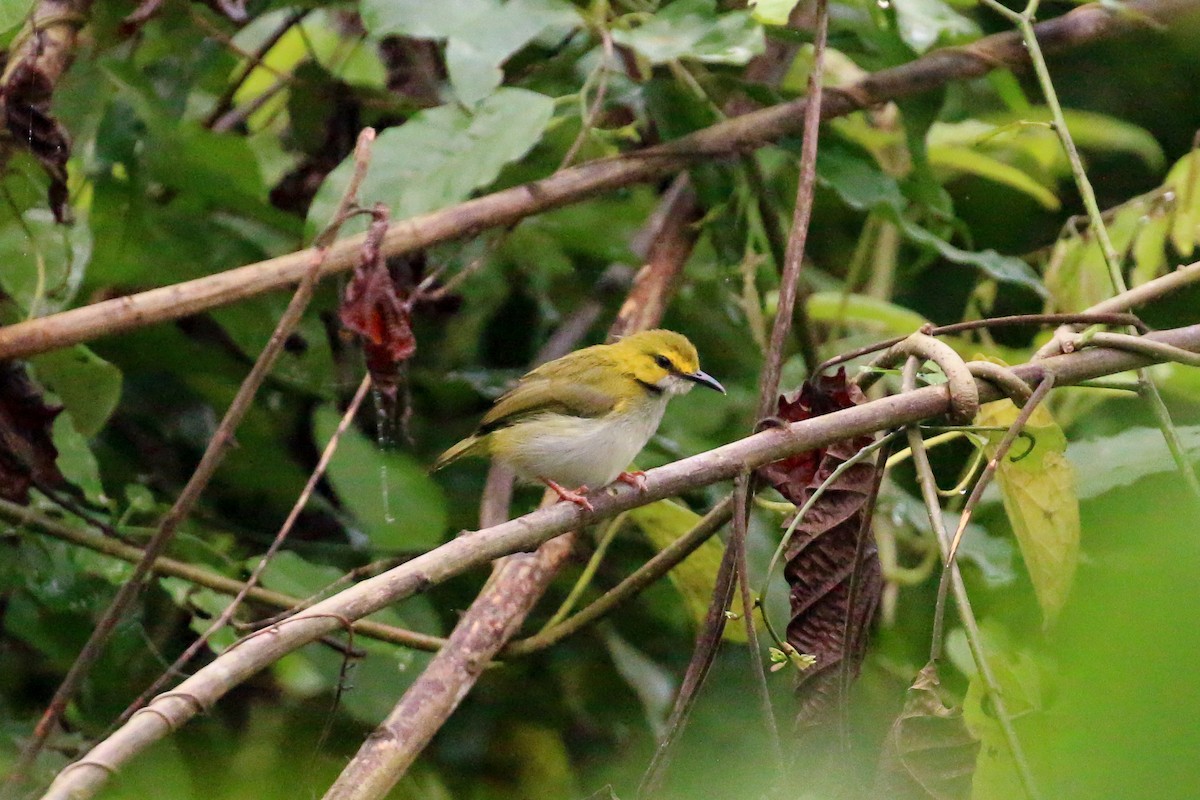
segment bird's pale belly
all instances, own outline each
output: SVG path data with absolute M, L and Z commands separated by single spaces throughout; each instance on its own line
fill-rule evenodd
M 648 404 L 643 412 L 614 417 L 585 418 L 554 414 L 544 414 L 491 433 L 490 452 L 526 480 L 548 479 L 570 488 L 586 485 L 595 488 L 611 483 L 634 459 L 657 428 L 665 408 L 664 402 Z

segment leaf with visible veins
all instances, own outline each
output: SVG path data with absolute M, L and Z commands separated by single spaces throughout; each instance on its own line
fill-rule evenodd
M 820 725 L 838 707 L 841 664 L 846 658 L 852 674 L 856 676 L 865 653 L 867 633 L 879 603 L 882 589 L 881 568 L 874 539 L 864 528 L 873 507 L 877 481 L 876 466 L 868 462 L 852 466 L 829 487 L 799 523 L 785 550 L 785 576 L 790 588 L 791 618 L 786 630 L 786 641 L 800 653 L 815 656 L 815 665 L 800 673 L 797 689 L 799 728 Z M 838 467 L 874 441 L 866 434 L 760 467 L 758 474 L 798 507 L 804 504 Z M 856 405 L 865 399 L 857 386 L 848 382 L 843 369 L 833 375 L 806 382 L 794 397 L 780 397 L 777 413 L 786 422 L 800 421 Z M 858 572 L 856 595 L 851 603 L 851 583 Z M 858 540 L 861 532 L 867 538 L 859 553 Z

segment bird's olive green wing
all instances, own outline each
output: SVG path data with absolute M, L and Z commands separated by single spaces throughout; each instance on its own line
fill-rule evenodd
M 527 378 L 500 399 L 484 417 L 479 428 L 479 434 L 486 434 L 498 428 L 510 425 L 519 420 L 540 413 L 554 413 L 591 418 L 603 416 L 613 410 L 616 400 L 612 392 L 572 380 L 551 380 Z

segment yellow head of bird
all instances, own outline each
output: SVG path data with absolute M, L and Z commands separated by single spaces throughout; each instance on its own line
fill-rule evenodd
M 725 394 L 724 386 L 700 369 L 698 355 L 695 346 L 683 335 L 667 330 L 649 330 L 628 336 L 613 345 L 615 355 L 622 368 L 643 386 L 672 394 L 684 394 L 698 383 Z

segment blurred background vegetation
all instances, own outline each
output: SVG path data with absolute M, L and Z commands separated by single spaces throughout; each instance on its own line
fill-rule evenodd
M 811 62 L 811 10 L 801 5 L 789 27 L 733 2 L 710 0 L 508 0 L 199 3 L 176 0 L 131 26 L 132 2 L 92 5 L 71 68 L 53 89 L 52 113 L 70 136 L 68 225 L 57 224 L 47 204 L 48 177 L 16 136 L 7 141 L 0 213 L 0 313 L 5 324 L 241 266 L 301 248 L 329 218 L 349 174 L 346 159 L 362 126 L 381 129 L 363 196 L 402 218 L 554 173 L 578 137 L 577 163 L 674 138 L 715 122 L 732 103 L 771 104 L 802 93 Z M 1047 625 L 998 493 L 989 494 L 963 545 L 964 574 L 1000 685 L 1045 798 L 1194 798 L 1200 779 L 1198 505 L 1171 462 L 1148 407 L 1130 393 L 1073 388 L 1056 393 L 1050 407 L 1066 434 L 1081 516 L 1078 572 L 1056 621 Z M 1055 134 L 1044 103 L 1032 78 L 1000 70 L 823 126 L 805 282 L 813 330 L 824 356 L 933 323 L 1051 309 L 1078 310 L 1110 293 L 1100 254 L 1085 225 L 1063 226 L 1083 208 Z M 266 587 L 304 598 L 352 569 L 425 551 L 476 523 L 486 463 L 426 474 L 434 455 L 472 429 L 483 411 L 571 313 L 595 299 L 604 307 L 582 343 L 599 343 L 623 296 L 621 281 L 643 262 L 637 239 L 666 185 L 637 185 L 422 254 L 409 269 L 462 276 L 446 301 L 415 313 L 416 353 L 403 374 L 404 425 L 380 418 L 371 399 L 265 579 Z M 697 618 L 685 592 L 705 590 L 703 569 L 695 584 L 662 582 L 608 620 L 552 648 L 489 670 L 394 796 L 408 798 L 576 798 L 611 784 L 619 797 L 632 797 L 691 651 Z M 92 515 L 142 543 L 181 488 L 288 299 L 276 293 L 30 359 L 31 375 L 64 410 L 52 425 L 59 467 Z M 318 796 L 430 656 L 359 637 L 362 656 L 345 668 L 341 652 L 318 643 L 285 658 L 118 775 L 104 798 L 258 799 Z M 1200 15 L 1050 58 L 1050 71 L 1133 284 L 1194 260 L 1200 193 L 1193 144 L 1199 125 Z M 729 397 L 695 393 L 676 401 L 638 465 L 646 469 L 747 434 L 778 277 L 765 226 L 789 227 L 800 141 L 786 140 L 753 155 L 763 186 L 737 161 L 715 161 L 691 171 L 701 210 L 697 243 L 663 325 L 689 335 Z M 361 357 L 335 321 L 342 278 L 327 279 L 237 434 L 237 443 L 169 554 L 226 576 L 244 578 L 287 514 L 362 374 Z M 0 511 L 0 765 L 11 762 L 130 565 L 49 535 L 11 503 Z M 911 467 L 899 466 L 883 487 L 876 534 L 910 571 L 893 577 L 855 692 L 851 749 L 841 763 L 799 770 L 790 797 L 834 797 L 873 772 L 879 744 L 928 652 L 937 577 Z M 229 600 L 214 591 L 165 577 L 152 582 L 116 633 L 36 768 L 40 784 L 95 740 Z M 724 647 L 664 790 L 669 797 L 757 798 L 772 778 L 744 645 Z M 965 0 L 834 1 L 827 78 L 837 84 L 1011 27 L 1001 16 Z M 972 795 L 980 800 L 1023 796 L 952 613 L 945 691 L 981 742 Z M 487 577 L 481 570 L 441 585 L 376 617 L 430 634 L 447 634 Z M 1200 447 L 1200 376 L 1184 367 L 1153 369 L 1186 445 Z M 595 585 L 609 587 L 653 553 L 652 537 L 627 524 L 600 568 Z M 959 350 L 1023 362 L 1043 339 L 1025 328 L 954 340 Z M 757 508 L 750 534 L 752 569 L 760 575 L 779 536 L 781 515 Z M 1190 291 L 1145 310 L 1156 328 L 1196 323 L 1196 294 Z M 954 485 L 972 450 L 959 443 L 932 452 L 942 486 Z M 557 607 L 580 573 L 573 564 L 534 613 L 534 627 Z M 783 67 L 775 85 L 747 80 L 747 63 L 770 52 Z M 2 2 L 0 20 L 13 47 L 31 3 Z M 72 528 L 88 526 L 35 490 L 30 506 Z M 784 670 L 769 679 L 786 730 L 792 677 Z M 682 499 L 701 514 L 728 490 L 718 485 Z M 783 387 L 793 389 L 805 376 L 802 360 L 788 357 Z M 514 512 L 532 509 L 539 494 L 519 489 Z M 1073 6 L 1047 0 L 1039 15 L 1058 16 Z M 781 584 L 771 612 L 784 615 Z

